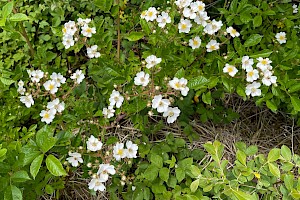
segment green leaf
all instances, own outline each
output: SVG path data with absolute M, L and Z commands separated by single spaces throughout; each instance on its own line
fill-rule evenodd
M 253 21 L 253 25 L 254 27 L 258 27 L 262 25 L 262 16 L 260 15 L 258 15 L 254 17 Z
M 188 83 L 189 84 L 187 84 L 190 89 L 198 90 L 199 89 L 205 87 L 205 84 L 209 82 L 209 80 L 203 76 L 199 76 L 199 77 L 192 78 Z
M 12 185 L 8 187 L 7 187 L 4 194 L 4 200 L 20 200 L 24 199 L 22 197 L 22 193 L 20 189 L 13 185 Z
M 240 190 L 233 190 L 232 188 L 232 191 L 237 199 L 240 200 L 256 200 L 256 199 L 255 197 Z
M 246 154 L 243 152 L 239 150 L 238 150 L 236 154 L 237 160 L 241 162 L 241 164 L 245 165 L 246 167 Z
M 94 4 L 101 10 L 105 12 L 108 12 L 112 6 L 113 4 L 113 0 L 94 0 Z
M 272 50 L 267 49 L 260 51 L 256 52 L 249 56 L 252 58 L 267 57 L 268 57 L 274 52 Z
M 185 70 L 182 68 L 178 70 L 174 76 L 175 77 L 179 78 L 179 79 L 184 77 L 185 75 Z
M 55 144 L 57 140 L 57 139 L 53 137 L 53 130 L 49 127 L 51 126 L 46 125 L 36 133 L 36 141 L 37 145 L 41 148 L 41 150 L 45 153 L 51 149 Z
M 296 92 L 300 90 L 300 84 L 296 84 L 292 85 L 290 88 L 289 86 L 288 92 L 291 93 Z
M 299 199 L 300 197 L 300 192 L 295 189 L 292 189 L 291 196 L 295 199 Z
M 142 28 L 144 32 L 148 35 L 151 33 L 151 30 L 147 22 L 143 19 L 141 19 L 140 22 Z
M 278 108 L 277 107 L 271 100 L 267 100 L 266 103 L 267 107 L 273 111 L 274 112 L 276 112 Z
M 292 158 L 292 154 L 290 149 L 285 145 L 284 144 L 281 148 L 281 154 L 283 158 L 287 161 L 290 161 Z
M 211 105 L 212 99 L 210 90 L 209 92 L 205 93 L 202 94 L 202 101 L 207 104 Z
M 16 21 L 16 22 L 20 21 L 24 21 L 30 19 L 27 17 L 28 16 L 22 13 L 18 13 L 16 14 L 15 14 L 11 17 L 9 18 L 11 22 L 12 21 Z
M 196 177 L 198 177 L 201 173 L 200 169 L 197 167 L 197 166 L 193 165 L 191 167 L 191 173 Z
M 161 168 L 159 172 L 159 176 L 163 181 L 167 182 L 169 178 L 170 170 L 169 169 L 164 167 L 165 168 Z
M 148 181 L 152 181 L 155 180 L 158 175 L 159 169 L 158 167 L 152 164 L 151 165 L 150 164 L 146 170 L 145 169 L 144 175 L 145 179 L 150 180 Z
M 275 177 L 280 178 L 280 171 L 277 164 L 273 163 L 268 163 L 269 169 L 270 171 Z
M 254 145 L 252 145 L 248 147 L 245 152 L 247 156 L 252 156 L 258 152 L 258 147 Z
M 196 180 L 194 180 L 191 184 L 190 186 L 191 192 L 195 193 L 194 192 L 198 189 L 199 183 L 199 179 Z
M 2 13 L 2 18 L 6 19 L 9 14 L 12 13 L 14 4 L 14 2 L 12 1 L 8 3 L 4 6 L 3 6 L 2 11 L 1 15 Z
M 48 155 L 46 159 L 46 165 L 48 170 L 49 170 L 52 175 L 57 176 L 63 176 L 67 175 L 67 174 L 63 167 L 61 163 L 56 157 L 52 155 Z
M 10 85 L 16 81 L 9 79 L 1 77 L 0 78 L 1 82 L 5 85 Z
M 185 177 L 185 170 L 182 168 L 176 168 L 175 171 L 176 179 L 179 181 L 177 182 L 181 182 Z
M 130 41 L 136 41 L 142 39 L 144 37 L 144 33 L 140 32 L 131 32 L 128 36 L 124 37 Z
M 294 185 L 294 175 L 288 175 L 288 174 L 284 176 L 284 183 L 287 189 L 290 191 L 293 189 Z
M 42 154 L 40 155 L 34 159 L 30 166 L 30 172 L 33 178 L 35 179 L 35 178 L 39 171 L 44 157 L 44 154 Z
M 253 35 L 249 36 L 247 40 L 245 41 L 244 46 L 247 47 L 254 46 L 258 44 L 261 40 L 263 36 L 258 34 L 251 34 Z
M 24 182 L 28 180 L 32 180 L 31 179 L 26 171 L 22 170 L 17 172 L 16 172 L 11 176 L 11 180 L 14 182 Z
M 160 156 L 156 154 L 151 154 L 150 161 L 150 162 L 156 166 L 156 167 L 161 168 L 163 167 L 163 158 Z
M 280 157 L 280 149 L 276 148 L 273 149 L 269 152 L 267 160 L 269 161 L 267 162 L 273 162 L 279 159 Z
M 0 157 L 6 156 L 4 155 L 7 153 L 7 149 L 0 149 Z
M 293 96 L 289 97 L 291 98 L 291 102 L 293 106 L 295 111 L 300 111 L 300 101 L 298 97 Z

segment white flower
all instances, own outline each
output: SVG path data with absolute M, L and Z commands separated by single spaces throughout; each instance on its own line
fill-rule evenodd
M 124 97 L 121 95 L 120 95 L 119 91 L 113 90 L 111 94 L 109 99 L 110 105 L 111 106 L 117 105 L 115 106 L 118 108 L 120 108 L 124 100 Z
M 73 35 L 75 34 L 77 30 L 76 23 L 74 21 L 70 21 L 66 23 L 65 22 L 63 31 L 64 35 Z
M 87 48 L 87 53 L 89 58 L 96 58 L 100 57 L 101 54 L 98 52 L 97 51 L 98 46 L 96 45 L 94 45 L 89 48 Z
M 103 184 L 103 180 L 102 180 L 99 178 L 94 178 L 89 182 L 88 186 L 90 190 L 94 190 L 95 192 L 98 191 L 105 191 L 106 189 L 105 185 Z
M 254 69 L 252 67 L 254 63 L 253 59 L 250 59 L 249 56 L 243 56 L 242 59 L 242 69 L 246 70 L 247 71 Z
M 271 84 L 275 84 L 277 80 L 277 77 L 276 76 L 272 76 L 273 74 L 271 71 L 267 70 L 266 70 L 262 73 L 264 73 L 264 77 L 262 79 L 262 83 L 267 86 L 270 86 Z
M 175 77 L 170 81 L 169 82 L 170 87 L 171 87 L 176 90 L 180 90 L 182 95 L 185 96 L 186 96 L 189 90 L 190 89 L 186 86 L 187 84 L 187 79 L 183 78 L 179 79 L 176 77 Z
M 108 108 L 103 108 L 103 111 L 102 112 L 104 117 L 106 118 L 110 118 L 114 116 L 115 110 L 114 111 L 113 106 L 108 106 Z
M 66 159 L 73 167 L 76 167 L 80 164 L 78 163 L 83 163 L 83 159 L 81 158 L 81 154 L 76 152 L 73 153 L 69 152 L 68 155 L 71 156 Z
M 169 83 L 170 87 L 171 87 L 176 90 L 180 90 L 182 86 L 181 85 L 179 79 L 176 77 L 173 78 L 173 79 L 169 81 Z
M 125 158 L 127 155 L 127 151 L 128 150 L 124 149 L 124 143 L 121 143 L 117 142 L 115 146 L 113 148 L 113 157 L 118 161 L 122 159 L 120 158 Z
M 296 14 L 298 13 L 298 8 L 296 4 L 293 4 L 292 8 L 293 6 L 293 13 Z
M 232 27 L 228 27 L 226 30 L 226 32 L 230 34 L 232 38 L 233 37 L 234 38 L 235 37 L 239 37 L 240 35 L 239 31 L 238 33 L 237 30 Z
M 91 151 L 96 151 L 101 150 L 102 146 L 103 145 L 101 141 L 100 141 L 92 135 L 91 135 L 87 142 L 86 141 L 87 145 L 87 149 Z
M 58 90 L 58 88 L 56 82 L 53 80 L 50 80 L 46 81 L 43 85 L 45 89 L 45 90 L 50 92 L 50 94 L 55 94 Z
M 18 87 L 17 92 L 22 95 L 24 95 L 26 91 L 27 90 L 23 87 Z
M 31 74 L 31 81 L 34 82 L 38 83 L 39 82 L 42 77 L 43 79 L 44 73 L 44 72 L 40 70 L 32 70 L 30 76 Z
M 65 35 L 63 38 L 63 42 L 62 42 L 66 49 L 68 49 L 72 46 L 74 46 L 75 42 L 72 35 Z
M 281 44 L 286 43 L 286 33 L 284 32 L 280 32 L 278 33 L 277 33 L 275 37 L 276 37 L 277 41 Z
M 91 37 L 93 36 L 91 35 L 96 33 L 96 28 L 94 27 L 90 28 L 86 23 L 82 28 L 82 31 L 81 32 L 83 36 L 87 37 Z
M 187 7 L 185 7 L 183 11 L 183 16 L 187 18 L 194 19 L 196 18 L 196 13 L 191 9 Z
M 83 26 L 89 24 L 91 21 L 91 19 L 87 18 L 86 19 L 78 18 L 77 21 L 80 26 Z
M 147 86 L 150 80 L 150 75 L 142 71 L 138 73 L 137 73 L 135 78 L 134 79 L 134 84 L 137 85 L 141 85 L 145 87 L 146 86 Z
M 214 18 L 212 21 L 205 26 L 204 31 L 206 33 L 210 35 L 212 35 L 219 31 L 223 25 L 222 21 L 216 21 Z
M 195 12 L 201 13 L 205 12 L 205 4 L 201 1 L 197 1 L 190 4 L 191 9 Z
M 158 26 L 162 28 L 164 28 L 167 23 L 171 23 L 171 18 L 168 13 L 167 13 L 163 11 L 160 16 L 159 14 L 156 20 L 158 22 Z
M 263 71 L 267 70 L 271 70 L 272 68 L 270 64 L 272 63 L 271 59 L 270 61 L 269 58 L 264 58 L 260 57 L 256 60 L 260 61 L 257 63 L 257 67 L 261 69 Z
M 234 77 L 235 75 L 238 71 L 236 67 L 232 65 L 226 64 L 224 68 L 223 67 L 223 71 L 224 73 L 228 73 L 230 76 Z
M 193 0 L 176 0 L 175 3 L 178 7 L 178 8 L 182 9 L 182 8 L 190 6 L 190 5 Z
M 127 152 L 127 158 L 136 158 L 137 156 L 137 154 L 138 146 L 130 141 L 128 141 L 126 142 Z
M 145 19 L 146 16 L 148 11 L 146 10 L 144 11 L 142 11 L 141 16 L 140 14 L 141 19 Z
M 116 171 L 113 165 L 107 164 L 100 164 L 99 167 L 97 174 L 100 178 L 102 180 L 104 180 L 104 182 L 108 180 L 109 176 L 109 174 L 113 175 L 117 172 Z
M 157 109 L 157 110 L 159 113 L 163 113 L 163 112 L 167 111 L 168 108 L 170 104 L 170 101 L 167 99 L 162 99 L 162 95 L 158 95 L 154 96 L 154 97 L 152 101 L 152 108 Z
M 59 99 L 57 97 L 56 99 L 52 100 L 54 101 L 48 102 L 47 107 L 48 109 L 52 109 L 56 111 L 57 112 L 61 113 L 65 108 L 65 103 L 63 102 L 60 103 Z
M 179 33 L 189 33 L 192 26 L 191 21 L 187 19 L 181 19 L 179 24 L 178 25 Z
M 207 12 L 201 12 L 200 14 L 199 12 L 194 20 L 196 24 L 197 23 L 199 25 L 201 24 L 204 28 L 207 24 L 207 19 L 208 21 L 210 17 L 207 16 Z
M 146 65 L 147 68 L 149 69 L 155 66 L 161 62 L 162 60 L 161 58 L 157 58 L 155 55 L 151 55 L 149 56 L 148 56 L 145 60 L 147 64 Z
M 189 46 L 193 47 L 191 48 L 194 49 L 199 48 L 201 44 L 201 40 L 199 36 L 197 36 L 194 38 L 189 40 Z
M 73 76 L 70 77 L 73 81 L 74 79 L 76 83 L 79 84 L 82 82 L 85 77 L 85 76 L 82 72 L 82 70 L 76 70 L 76 72 L 71 75 Z
M 168 106 L 167 112 L 166 110 L 163 114 L 164 117 L 167 117 L 167 123 L 171 123 L 175 122 L 177 118 L 180 114 L 181 111 L 177 108 L 179 107 L 173 107 L 175 108 L 169 107 Z
M 24 85 L 24 83 L 21 79 L 18 83 L 18 87 L 23 87 Z
M 145 18 L 146 21 L 154 21 L 157 17 L 157 11 L 155 7 L 152 7 L 148 8 L 148 9 L 144 18 Z
M 20 101 L 25 104 L 26 107 L 28 108 L 32 106 L 33 104 L 34 106 L 34 101 L 31 94 L 29 95 L 28 93 L 27 95 L 23 96 L 20 97 Z
M 52 122 L 55 117 L 56 111 L 57 110 L 51 109 L 49 110 L 42 110 L 40 114 L 41 118 L 42 117 L 41 121 L 46 123 L 49 124 Z
M 252 82 L 258 79 L 259 78 L 259 74 L 258 70 L 254 69 L 247 71 L 247 76 L 246 81 L 248 82 Z
M 67 83 L 66 82 L 66 78 L 62 75 L 60 74 L 62 73 L 58 73 L 58 74 L 55 72 L 53 72 L 50 77 L 53 81 L 54 80 L 58 88 L 59 86 L 60 88 L 61 84 Z
M 260 96 L 261 94 L 261 90 L 258 88 L 262 85 L 261 84 L 257 82 L 253 82 L 252 84 L 248 84 L 246 87 L 246 92 L 245 90 L 246 95 L 251 95 L 252 97 L 256 96 Z
M 219 44 L 216 40 L 212 40 L 206 45 L 207 51 L 207 52 L 211 52 L 215 50 L 218 50 L 219 48 Z

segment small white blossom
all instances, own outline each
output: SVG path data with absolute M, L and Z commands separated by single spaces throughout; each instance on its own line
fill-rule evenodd
M 59 86 L 60 88 L 61 84 L 67 83 L 66 82 L 66 78 L 60 73 L 53 72 L 50 77 L 53 81 L 54 80 L 58 88 Z
M 180 90 L 182 95 L 185 96 L 187 96 L 187 94 L 189 90 L 189 88 L 187 86 L 187 79 L 183 78 L 179 79 L 176 77 L 173 78 L 173 79 L 169 81 L 169 83 L 170 87 L 176 90 Z
M 189 40 L 189 46 L 193 47 L 191 48 L 194 49 L 199 48 L 201 44 L 201 40 L 199 36 L 197 36 L 194 38 Z
M 239 31 L 238 33 L 237 30 L 232 27 L 228 27 L 226 30 L 226 32 L 230 34 L 232 38 L 233 37 L 234 38 L 235 37 L 239 37 L 240 35 Z
M 222 21 L 216 21 L 214 18 L 212 21 L 205 26 L 204 31 L 206 33 L 210 35 L 212 35 L 219 31 L 223 25 Z
M 95 192 L 100 191 L 105 191 L 106 189 L 105 185 L 103 184 L 103 180 L 102 180 L 99 178 L 94 178 L 89 182 L 88 186 L 90 190 L 94 190 Z
M 102 55 L 98 52 L 97 51 L 98 46 L 97 45 L 93 45 L 93 46 L 87 48 L 87 54 L 89 58 L 97 58 L 101 56 Z
M 108 180 L 109 176 L 109 174 L 113 175 L 117 172 L 116 171 L 113 165 L 107 164 L 100 164 L 99 167 L 97 174 L 100 178 L 102 181 L 103 179 L 105 183 Z
M 185 7 L 183 11 L 183 16 L 190 19 L 195 19 L 197 15 L 196 16 L 196 12 L 195 12 L 191 9 L 189 7 Z
M 23 87 L 24 85 L 24 83 L 21 79 L 18 83 L 18 87 Z
M 273 62 L 268 58 L 264 58 L 260 57 L 256 60 L 260 61 L 257 63 L 257 67 L 263 71 L 267 70 L 271 70 L 272 68 L 270 64 Z
M 254 69 L 247 71 L 247 76 L 246 81 L 248 82 L 252 82 L 258 79 L 259 77 L 259 71 L 255 69 Z
M 158 22 L 158 26 L 162 28 L 163 28 L 165 27 L 167 23 L 171 23 L 171 18 L 168 13 L 163 11 L 160 16 L 159 14 L 156 20 Z
M 207 12 L 201 12 L 200 14 L 199 12 L 194 20 L 196 24 L 197 23 L 198 25 L 202 25 L 204 28 L 207 24 L 207 20 L 208 20 L 211 18 L 207 16 Z
M 164 117 L 167 117 L 167 123 L 174 123 L 179 115 L 180 115 L 180 111 L 181 112 L 178 107 L 173 107 L 175 108 L 169 107 L 168 106 L 167 112 L 166 110 L 163 114 Z
M 73 167 L 75 167 L 79 166 L 79 163 L 83 163 L 83 160 L 80 153 L 75 152 L 71 153 L 73 152 L 69 152 L 68 155 L 71 156 L 66 159 Z
M 270 86 L 272 84 L 276 84 L 277 78 L 277 77 L 272 75 L 274 74 L 270 71 L 268 70 L 265 70 L 263 73 L 264 75 L 262 79 L 262 83 L 267 86 Z
M 71 75 L 73 76 L 70 77 L 73 81 L 74 79 L 76 83 L 79 84 L 82 82 L 85 77 L 85 76 L 82 72 L 82 70 L 76 70 L 76 72 Z
M 159 113 L 163 113 L 163 112 L 167 111 L 168 108 L 170 104 L 170 101 L 168 99 L 164 99 L 163 100 L 162 95 L 158 95 L 154 96 L 154 97 L 152 101 L 152 108 L 157 109 L 157 110 Z
M 243 56 L 242 59 L 242 69 L 246 70 L 247 71 L 252 70 L 252 67 L 254 63 L 253 59 L 250 59 L 249 56 Z
M 246 95 L 251 95 L 252 97 L 256 96 L 260 96 L 261 94 L 261 90 L 258 88 L 262 85 L 261 84 L 257 82 L 253 82 L 252 84 L 248 84 L 246 87 L 246 92 L 245 90 Z
M 31 75 L 31 81 L 37 83 L 44 77 L 44 72 L 40 70 L 35 70 L 31 71 L 30 77 Z
M 102 146 L 103 145 L 101 141 L 100 141 L 92 135 L 91 135 L 87 142 L 86 141 L 87 145 L 87 149 L 91 151 L 96 151 L 101 150 Z
M 157 17 L 158 12 L 157 11 L 155 7 L 152 7 L 148 8 L 148 9 L 144 18 L 146 21 L 154 21 Z
M 147 64 L 146 65 L 147 68 L 149 69 L 155 66 L 161 62 L 162 60 L 161 58 L 157 58 L 155 55 L 151 55 L 149 56 L 148 56 L 145 60 Z
M 192 26 L 191 21 L 187 19 L 181 19 L 179 24 L 178 25 L 179 33 L 189 33 Z
M 202 13 L 205 12 L 205 3 L 204 3 L 201 1 L 198 1 L 191 3 L 190 6 L 193 11 L 198 13 Z
M 20 97 L 20 101 L 25 104 L 26 107 L 28 108 L 32 106 L 33 104 L 34 106 L 34 101 L 31 94 L 27 94 L 29 95 L 22 96 Z
M 126 142 L 127 154 L 127 158 L 136 158 L 137 156 L 137 154 L 138 146 L 130 141 L 128 141 Z
M 140 85 L 145 87 L 146 86 L 147 86 L 150 80 L 150 75 L 142 71 L 138 73 L 137 73 L 135 78 L 134 79 L 134 84 L 136 85 Z
M 234 77 L 235 75 L 238 71 L 238 70 L 235 66 L 228 64 L 227 63 L 223 69 L 223 72 L 226 73 L 227 73 L 231 76 Z
M 77 21 L 80 26 L 88 25 L 91 21 L 91 19 L 87 18 L 86 19 L 78 18 Z
M 67 35 L 63 36 L 63 41 L 62 42 L 66 49 L 68 49 L 72 46 L 74 46 L 75 42 L 72 35 Z
M 278 33 L 277 33 L 275 37 L 276 37 L 277 41 L 281 44 L 286 43 L 286 33 L 284 32 L 280 32 Z
M 211 52 L 215 50 L 218 50 L 219 48 L 219 44 L 216 40 L 212 40 L 206 45 L 207 51 L 207 52 Z
M 124 97 L 118 92 L 120 91 L 113 90 L 111 94 L 109 99 L 110 105 L 111 106 L 117 105 L 115 106 L 118 108 L 120 108 L 124 100 Z
M 41 121 L 46 123 L 49 124 L 52 122 L 55 117 L 56 111 L 53 109 L 49 109 L 51 110 L 42 110 L 40 114 L 41 118 L 42 117 Z
M 22 95 L 24 95 L 26 91 L 27 90 L 23 87 L 18 87 L 17 92 Z
M 115 110 L 114 111 L 113 106 L 108 106 L 108 108 L 103 108 L 103 111 L 102 112 L 104 117 L 106 118 L 110 118 L 114 116 Z
M 295 4 L 293 4 L 292 8 L 293 6 L 293 13 L 296 14 L 298 13 L 298 6 Z
M 91 35 L 96 33 L 96 28 L 94 27 L 90 28 L 92 27 L 89 27 L 87 24 L 83 26 L 82 29 L 81 34 L 86 37 L 91 37 L 93 36 Z
M 45 89 L 45 90 L 50 92 L 50 94 L 55 94 L 58 90 L 58 88 L 56 82 L 53 80 L 50 80 L 46 81 L 43 85 Z
M 61 113 L 65 108 L 65 104 L 64 102 L 60 102 L 60 101 L 57 97 L 56 99 L 52 100 L 54 101 L 48 102 L 47 107 L 48 109 L 52 109 L 56 111 L 54 112 L 58 112 Z
M 77 30 L 76 23 L 74 21 L 70 21 L 64 24 L 63 33 L 65 35 L 69 35 L 73 36 L 76 32 Z
M 178 7 L 180 9 L 190 6 L 190 5 L 193 0 L 176 0 L 175 3 Z
M 113 148 L 113 157 L 118 161 L 122 159 L 120 158 L 125 158 L 127 155 L 127 151 L 128 150 L 124 149 L 124 143 L 121 143 L 117 142 L 115 146 Z

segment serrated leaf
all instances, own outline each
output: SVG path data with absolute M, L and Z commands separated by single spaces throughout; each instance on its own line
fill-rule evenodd
M 2 14 L 1 12 L 3 18 L 6 19 L 4 18 L 8 18 L 7 17 L 11 12 L 12 14 L 14 3 L 13 1 L 12 1 L 8 3 L 4 6 L 3 6 L 2 10 Z
M 293 106 L 295 111 L 300 111 L 300 99 L 297 97 L 292 96 L 290 97 L 291 101 L 291 102 Z
M 269 169 L 270 171 L 275 177 L 280 178 L 280 171 L 277 164 L 273 163 L 268 163 Z
M 210 91 L 206 93 L 203 93 L 202 96 L 202 101 L 206 104 L 207 104 L 211 105 L 212 101 L 211 92 Z
M 150 162 L 156 166 L 156 167 L 161 168 L 163 167 L 163 158 L 160 156 L 155 154 L 151 154 L 150 161 Z
M 272 50 L 267 49 L 260 51 L 256 52 L 249 56 L 252 58 L 267 57 L 268 57 L 274 52 Z
M 22 200 L 23 198 L 21 190 L 17 187 L 13 185 L 9 186 L 8 186 L 5 191 L 4 196 L 4 200 Z
M 176 179 L 179 181 L 177 182 L 181 182 L 185 177 L 185 170 L 181 168 L 176 168 L 175 171 Z
M 198 189 L 199 183 L 199 179 L 196 180 L 194 180 L 191 184 L 190 186 L 191 192 L 195 193 L 194 192 Z
M 253 25 L 254 27 L 258 27 L 262 25 L 262 16 L 260 15 L 258 15 L 254 17 L 253 21 Z
M 290 88 L 289 86 L 288 92 L 291 93 L 296 92 L 300 90 L 300 84 L 296 84 L 292 85 Z
M 256 199 L 255 197 L 240 190 L 232 190 L 232 191 L 237 199 L 240 200 L 256 200 Z
M 290 149 L 285 145 L 284 144 L 281 148 L 281 154 L 283 158 L 287 161 L 290 161 L 292 158 L 292 154 Z
M 269 152 L 267 160 L 269 161 L 267 162 L 272 162 L 277 161 L 280 157 L 280 149 L 276 148 L 273 149 Z
M 45 153 L 51 149 L 55 144 L 57 140 L 57 139 L 53 137 L 53 130 L 47 125 L 46 125 L 36 133 L 36 142 L 37 144 L 44 153 Z
M 246 47 L 250 47 L 256 45 L 260 42 L 263 37 L 262 35 L 256 34 L 252 34 L 252 35 L 248 37 L 249 38 L 245 41 L 244 46 Z
M 16 172 L 11 176 L 11 180 L 14 182 L 24 182 L 28 180 L 32 180 L 31 179 L 26 171 L 22 170 L 17 172 Z
M 199 76 L 199 77 L 192 78 L 188 83 L 189 84 L 187 84 L 190 89 L 198 90 L 199 89 L 202 87 L 205 87 L 205 84 L 209 82 L 209 80 L 203 76 Z
M 105 12 L 108 12 L 112 6 L 113 4 L 113 0 L 94 0 L 94 4 L 101 10 Z
M 271 100 L 267 100 L 266 103 L 267 107 L 273 111 L 274 112 L 276 112 L 278 108 L 277 107 Z
M 30 18 L 26 17 L 28 16 L 22 13 L 17 13 L 15 14 L 11 17 L 8 19 L 11 21 L 15 21 L 15 22 L 28 20 Z
M 144 175 L 145 179 L 150 180 L 148 181 L 152 181 L 155 180 L 158 175 L 159 169 L 158 167 L 152 164 L 151 165 L 150 164 L 146 170 L 145 169 Z
M 57 176 L 63 176 L 67 175 L 67 174 L 63 167 L 61 163 L 56 157 L 52 155 L 48 155 L 46 159 L 46 165 L 48 170 L 49 170 L 52 175 Z
M 124 37 L 130 41 L 137 41 L 143 38 L 144 37 L 144 33 L 140 32 L 131 32 L 128 36 Z
M 164 167 L 165 168 L 161 168 L 159 172 L 159 176 L 163 181 L 167 182 L 169 178 L 170 170 L 169 169 Z
M 5 85 L 10 85 L 14 83 L 16 81 L 13 80 L 1 77 L 0 78 L 1 82 Z
M 44 154 L 40 154 L 42 155 L 37 156 L 33 161 L 30 166 L 30 173 L 34 179 L 35 179 L 35 178 L 39 171 L 44 157 Z

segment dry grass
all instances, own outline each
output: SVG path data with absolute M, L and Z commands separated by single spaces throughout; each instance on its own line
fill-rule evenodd
M 279 147 L 284 144 L 291 148 L 295 153 L 299 153 L 300 128 L 295 126 L 294 120 L 284 113 L 273 113 L 268 109 L 264 107 L 260 108 L 250 101 L 245 102 L 235 95 L 229 95 L 226 100 L 226 106 L 231 108 L 236 112 L 240 114 L 240 119 L 237 120 L 229 124 L 215 124 L 211 122 L 203 123 L 196 117 L 190 123 L 196 133 L 200 136 L 198 140 L 188 144 L 191 149 L 199 148 L 203 150 L 203 144 L 209 141 L 218 140 L 225 145 L 224 157 L 232 164 L 235 158 L 235 154 L 236 150 L 234 144 L 239 141 L 243 141 L 248 145 L 257 145 L 260 153 L 267 153 L 272 148 Z M 80 179 L 81 175 L 80 172 L 74 172 L 73 176 L 68 179 L 65 190 L 62 191 L 61 199 L 72 200 L 70 199 L 87 200 L 105 200 L 110 198 L 104 193 L 98 193 L 97 197 L 90 195 L 87 187 L 88 181 L 86 180 Z M 134 128 L 132 123 L 128 120 L 123 120 L 113 129 L 111 129 L 110 135 L 116 136 L 122 141 L 139 137 L 141 136 L 140 131 Z M 154 143 L 164 139 L 166 134 L 172 133 L 177 137 L 186 138 L 176 123 L 175 125 L 165 127 L 151 138 L 150 138 Z M 42 199 L 53 199 L 48 196 Z

